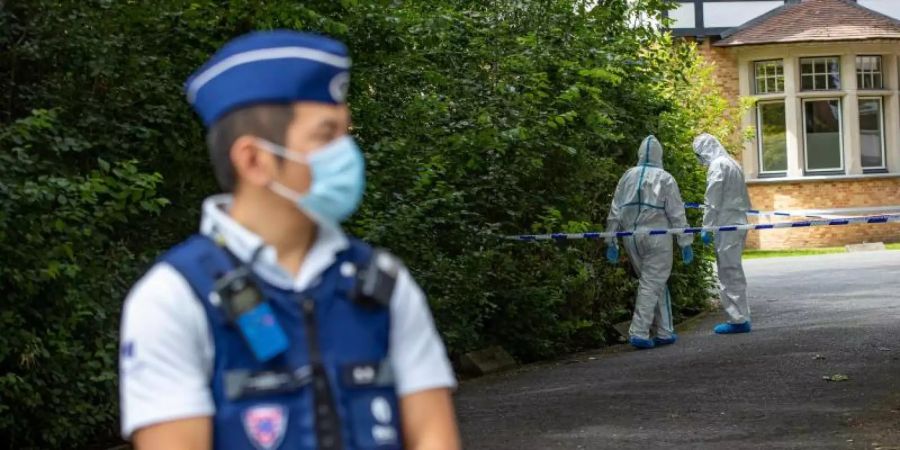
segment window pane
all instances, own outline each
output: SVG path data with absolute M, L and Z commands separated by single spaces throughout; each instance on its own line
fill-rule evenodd
M 878 168 L 883 167 L 882 138 L 881 101 L 878 99 L 863 99 L 859 101 L 859 109 L 860 137 L 862 165 L 865 168 Z
M 840 89 L 840 59 L 836 57 L 830 58 L 804 58 L 800 60 L 801 68 L 801 89 L 806 90 L 833 90 Z M 810 80 L 803 80 L 804 75 L 812 78 Z
M 801 77 L 801 89 L 804 90 L 812 90 L 813 88 L 813 80 L 812 76 L 807 76 L 805 75 Z
M 821 90 L 828 89 L 827 75 L 821 74 L 823 75 L 815 75 L 814 80 L 814 85 L 813 89 L 817 90 Z
M 778 59 L 773 61 L 759 61 L 754 63 L 755 71 L 755 81 L 754 86 L 756 94 L 762 94 L 783 92 L 783 63 Z M 781 89 L 778 85 L 782 85 Z
M 761 171 L 766 172 L 787 171 L 786 150 L 786 131 L 785 108 L 784 102 L 779 103 L 767 103 L 759 105 L 760 114 L 758 127 L 759 131 L 761 159 Z
M 808 170 L 837 170 L 842 169 L 841 154 L 840 100 L 817 100 L 805 102 L 806 157 Z
M 882 60 L 881 56 L 861 56 L 857 58 L 857 73 L 859 78 L 858 89 L 883 89 L 883 77 L 881 71 Z
M 828 58 L 829 74 L 829 79 L 830 83 L 828 87 L 830 89 L 840 89 L 841 84 L 840 81 L 840 69 L 839 60 L 836 58 Z

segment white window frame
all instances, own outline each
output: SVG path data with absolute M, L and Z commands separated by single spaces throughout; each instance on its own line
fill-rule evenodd
M 844 148 L 843 106 L 843 98 L 836 96 L 834 97 L 822 97 L 806 98 L 802 99 L 802 128 L 804 151 L 804 169 L 806 174 L 819 173 L 824 173 L 841 172 L 845 171 Z M 839 109 L 838 113 L 839 125 L 840 167 L 834 168 L 809 169 L 808 160 L 808 154 L 807 131 L 806 126 L 807 122 L 806 111 L 806 104 L 810 102 L 831 101 L 833 100 L 837 101 Z
M 887 168 L 886 151 L 886 139 L 884 113 L 884 98 L 879 96 L 869 96 L 865 97 L 859 97 L 858 102 L 870 100 L 877 100 L 879 104 L 880 139 L 881 147 L 882 166 L 862 166 L 862 149 L 861 138 L 860 141 L 860 147 L 859 151 L 860 157 L 860 165 L 864 171 L 883 170 Z M 859 116 L 858 114 L 857 120 L 859 120 Z M 860 136 L 861 134 L 861 126 L 860 128 Z
M 785 79 L 784 59 L 769 59 L 763 60 L 753 61 L 752 65 L 753 83 L 753 90 L 756 95 L 779 94 L 784 93 Z M 780 75 L 776 72 L 771 78 L 767 73 L 763 78 L 765 81 L 767 89 L 770 78 L 775 84 L 776 89 L 777 87 L 778 78 L 781 78 L 782 90 L 767 90 L 761 93 L 758 89 L 758 83 L 760 79 L 758 76 L 758 65 L 772 64 L 770 63 L 776 63 L 780 64 L 781 71 Z
M 799 85 L 801 92 L 839 92 L 845 89 L 846 80 L 843 80 L 841 56 L 815 56 L 813 57 L 802 57 L 798 59 L 798 71 L 800 84 Z M 830 83 L 829 75 L 833 72 L 817 73 L 815 70 L 816 60 L 836 60 L 838 69 L 837 74 L 839 86 L 835 88 L 817 89 L 815 87 L 815 77 L 818 75 L 826 75 L 826 84 Z M 814 88 L 810 89 L 803 89 L 803 80 L 805 76 L 812 76 Z M 813 72 L 808 75 L 803 74 L 803 66 L 804 62 L 809 60 L 812 61 Z M 828 66 L 826 64 L 826 71 Z
M 856 73 L 858 86 L 857 87 L 858 90 L 874 91 L 883 90 L 885 85 L 884 58 L 880 55 L 856 55 Z M 861 70 L 860 61 L 861 58 L 878 58 L 879 71 L 865 71 Z M 881 86 L 864 88 L 859 82 L 861 75 L 864 81 L 867 76 L 873 79 L 875 74 L 879 75 L 881 79 Z
M 762 114 L 762 106 L 768 104 L 781 104 L 785 109 L 785 133 L 787 139 L 787 128 L 786 99 L 782 99 L 776 100 L 761 101 L 757 102 L 756 112 L 757 144 L 757 153 L 759 168 L 759 173 L 768 175 L 777 174 L 779 175 L 787 173 L 787 167 L 783 170 L 774 170 L 770 171 L 764 170 L 763 145 Z M 785 155 L 787 158 L 787 148 L 785 148 Z

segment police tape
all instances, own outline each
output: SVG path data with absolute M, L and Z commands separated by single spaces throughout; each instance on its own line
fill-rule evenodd
M 699 234 L 703 232 L 727 232 L 761 230 L 803 228 L 827 226 L 842 226 L 858 224 L 880 224 L 900 222 L 900 214 L 866 216 L 846 218 L 762 224 L 733 225 L 709 227 L 697 227 L 658 229 L 641 229 L 630 231 L 606 232 L 532 234 L 507 236 L 503 238 L 523 242 L 558 240 L 601 239 L 607 238 L 628 237 L 642 235 L 670 235 Z
M 801 212 L 785 211 L 764 211 L 751 209 L 747 211 L 747 215 L 764 216 L 791 217 L 800 217 L 820 219 L 830 219 L 838 216 L 833 216 L 813 215 Z M 707 204 L 688 202 L 684 205 L 686 209 L 708 209 Z

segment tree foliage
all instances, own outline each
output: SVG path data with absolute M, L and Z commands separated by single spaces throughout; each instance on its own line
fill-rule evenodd
M 368 158 L 369 184 L 363 208 L 347 227 L 353 233 L 401 254 L 429 295 L 435 317 L 452 355 L 498 343 L 526 362 L 601 344 L 613 338 L 610 325 L 628 317 L 635 284 L 624 268 L 600 264 L 602 249 L 596 242 L 532 245 L 502 241 L 498 236 L 523 232 L 600 230 L 618 176 L 636 160 L 636 146 L 647 133 L 655 133 L 666 146 L 666 166 L 680 182 L 685 199 L 701 200 L 704 179 L 689 148 L 692 137 L 701 131 L 733 136 L 727 117 L 728 108 L 692 46 L 677 44 L 647 17 L 661 19 L 663 0 L 581 2 L 569 0 L 427 1 L 199 1 L 23 0 L 0 4 L 0 250 L 4 263 L 0 268 L 0 438 L 12 448 L 78 448 L 115 439 L 117 421 L 115 366 L 119 311 L 126 291 L 160 252 L 195 230 L 202 198 L 215 190 L 200 129 L 181 93 L 184 79 L 227 39 L 255 29 L 290 28 L 326 33 L 348 42 L 355 62 L 351 97 L 355 134 Z M 677 315 L 703 308 L 710 268 L 676 266 L 671 282 Z

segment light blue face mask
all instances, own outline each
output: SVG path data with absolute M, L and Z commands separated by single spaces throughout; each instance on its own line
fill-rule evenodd
M 269 187 L 275 193 L 291 201 L 313 220 L 321 225 L 336 226 L 353 214 L 360 204 L 365 188 L 365 166 L 364 157 L 352 137 L 345 136 L 335 140 L 318 150 L 308 155 L 290 151 L 282 146 L 260 139 L 263 149 L 293 162 L 309 165 L 312 176 L 310 188 L 307 193 L 301 193 L 273 180 Z

